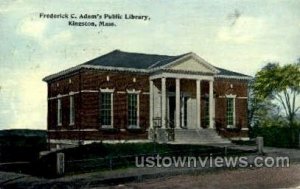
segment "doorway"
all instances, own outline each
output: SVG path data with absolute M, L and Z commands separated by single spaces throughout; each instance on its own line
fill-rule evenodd
M 169 127 L 170 128 L 175 128 L 176 124 L 176 116 L 175 118 L 176 110 L 176 100 L 175 93 L 169 93 L 167 100 L 168 101 L 167 104 L 168 105 L 167 109 L 167 113 L 168 119 L 167 124 Z M 180 127 L 183 128 L 187 128 L 187 124 L 189 122 L 187 121 L 188 115 L 188 101 L 189 97 L 190 96 L 181 94 L 180 99 Z

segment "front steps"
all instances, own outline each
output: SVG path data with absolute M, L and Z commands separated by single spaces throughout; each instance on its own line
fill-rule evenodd
M 220 136 L 218 134 L 215 129 L 175 129 L 175 140 L 169 143 L 180 144 L 225 144 L 231 143 L 229 139 L 223 138 Z

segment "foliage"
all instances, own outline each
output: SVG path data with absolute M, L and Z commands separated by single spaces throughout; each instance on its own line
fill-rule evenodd
M 255 79 L 249 83 L 249 90 L 248 101 L 249 99 L 248 114 L 249 126 L 252 127 L 256 125 L 260 125 L 261 122 L 268 122 L 269 120 L 278 119 L 280 116 L 280 109 L 276 104 L 272 103 L 272 99 L 264 99 L 260 98 L 256 91 L 254 89 Z M 265 125 L 267 124 L 263 124 L 261 125 Z
M 296 105 L 296 99 L 300 93 L 300 62 L 294 64 L 289 64 L 281 66 L 277 63 L 269 63 L 258 72 L 255 77 L 255 81 L 253 86 L 253 90 L 255 94 L 257 100 L 261 102 L 267 99 L 274 100 L 283 108 L 286 117 L 289 122 L 290 127 L 294 125 L 296 114 L 300 107 Z
M 284 125 L 278 125 L 278 122 L 274 121 L 272 126 L 268 125 L 267 126 L 263 125 L 260 127 L 256 126 L 252 128 L 250 133 L 250 137 L 255 138 L 258 136 L 260 136 L 264 137 L 264 145 L 269 146 L 276 147 L 280 147 L 291 148 L 298 147 L 299 145 L 300 124 L 299 123 L 295 125 L 291 128 Z M 270 122 L 267 124 L 271 124 Z

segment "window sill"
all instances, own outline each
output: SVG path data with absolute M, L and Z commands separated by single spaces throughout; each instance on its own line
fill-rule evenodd
M 141 129 L 140 126 L 136 125 L 130 125 L 126 128 L 130 129 L 134 129 L 132 130 L 137 129 Z
M 227 125 L 226 130 L 231 131 L 235 131 L 236 132 L 240 131 L 240 128 L 239 128 L 235 126 L 228 126 Z
M 108 129 L 113 128 L 113 126 L 111 125 L 101 125 L 101 128 Z
M 128 132 L 136 133 L 140 133 L 144 130 L 138 126 L 128 126 L 127 129 Z
M 230 129 L 235 129 L 237 127 L 234 125 L 227 125 L 227 127 L 225 128 Z

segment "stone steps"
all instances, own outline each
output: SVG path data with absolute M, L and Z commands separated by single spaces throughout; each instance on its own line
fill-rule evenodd
M 175 130 L 175 141 L 171 142 L 173 143 L 192 144 L 201 144 L 220 143 L 230 143 L 230 141 L 229 140 L 218 135 L 218 133 L 213 129 L 198 129 L 200 130 L 194 129 L 177 129 L 179 130 Z

